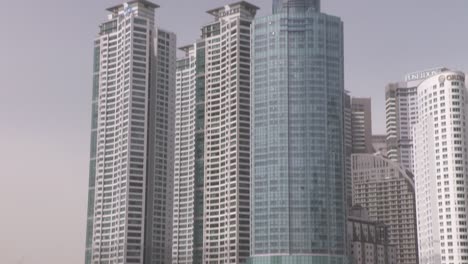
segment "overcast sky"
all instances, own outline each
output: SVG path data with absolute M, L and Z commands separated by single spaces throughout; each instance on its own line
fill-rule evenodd
M 0 171 L 0 263 L 5 264 L 15 263 L 48 264 L 83 264 L 87 195 L 92 69 L 92 44 L 100 23 L 106 19 L 105 8 L 120 3 L 116 0 L 31 0 L 11 1 L 1 0 L 3 4 L 0 19 Z M 374 132 L 384 133 L 384 87 L 388 82 L 400 80 L 407 72 L 440 66 L 467 71 L 468 37 L 466 32 L 468 0 L 400 0 L 386 1 L 364 0 L 322 0 L 322 11 L 342 17 L 345 27 L 345 66 L 346 88 L 355 96 L 373 97 Z M 199 27 L 212 19 L 204 11 L 231 2 L 223 0 L 154 0 L 162 6 L 157 13 L 157 21 L 159 25 L 178 34 L 178 46 L 192 43 L 199 35 Z M 251 0 L 261 8 L 260 17 L 271 12 L 271 0 Z

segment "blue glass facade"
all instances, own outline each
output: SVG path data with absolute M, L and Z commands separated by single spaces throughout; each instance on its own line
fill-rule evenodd
M 279 0 L 274 2 L 274 15 L 256 19 L 252 25 L 252 144 L 252 184 L 251 191 L 252 237 L 250 263 L 300 264 L 305 263 L 346 263 L 346 217 L 345 200 L 343 110 L 344 79 L 343 68 L 343 24 L 339 18 L 317 12 L 319 1 L 294 1 L 278 9 Z M 292 6 L 295 2 L 304 4 Z M 317 8 L 309 8 L 315 3 Z

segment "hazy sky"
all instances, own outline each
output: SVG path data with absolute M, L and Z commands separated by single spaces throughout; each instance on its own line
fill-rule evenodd
M 105 8 L 121 2 L 117 0 L 31 0 L 11 1 L 1 0 L 3 9 L 0 19 L 0 129 L 0 263 L 64 264 L 83 263 L 87 193 L 92 71 L 92 44 L 100 23 L 106 19 Z M 400 80 L 406 72 L 438 66 L 444 66 L 467 71 L 468 38 L 466 31 L 468 0 L 399 0 L 387 1 L 365 0 L 322 0 L 322 11 L 342 17 L 345 25 L 345 61 L 346 89 L 356 96 L 370 96 L 373 100 L 374 132 L 384 133 L 384 87 L 388 82 Z M 154 0 L 162 6 L 157 13 L 157 22 L 164 28 L 178 33 L 178 46 L 193 42 L 199 35 L 200 26 L 211 19 L 204 11 L 233 1 L 221 0 Z M 271 0 L 250 0 L 261 8 L 259 15 L 270 14 Z

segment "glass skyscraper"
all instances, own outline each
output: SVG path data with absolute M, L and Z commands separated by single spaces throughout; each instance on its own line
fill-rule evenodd
M 344 155 L 344 121 L 343 24 L 340 18 L 320 13 L 320 1 L 298 1 L 274 0 L 272 15 L 255 19 L 252 25 L 251 149 L 251 223 L 251 263 L 303 264 L 308 263 L 346 263 L 346 223 Z

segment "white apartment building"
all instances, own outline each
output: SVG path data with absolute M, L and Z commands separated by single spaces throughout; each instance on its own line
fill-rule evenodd
M 194 49 L 187 47 L 186 53 L 186 57 L 177 60 L 176 87 L 176 127 L 175 131 L 174 178 L 173 242 L 172 259 L 173 263 L 192 263 L 193 255 L 194 200 L 195 192 L 195 122 L 196 100 L 195 96 L 196 90 L 196 61 Z
M 436 68 L 410 73 L 406 75 L 404 81 L 395 83 L 390 83 L 386 88 L 386 120 L 387 142 L 388 151 L 386 156 L 393 161 L 398 162 L 406 169 L 413 171 L 412 150 L 412 128 L 417 122 L 418 109 L 417 106 L 417 88 L 419 84 L 427 78 L 446 70 L 446 68 Z
M 250 25 L 259 7 L 242 1 L 228 5 L 208 11 L 216 19 L 201 29 L 205 43 L 206 60 L 205 73 L 205 164 L 204 187 L 204 246 L 203 263 L 244 263 L 249 256 L 250 228 L 250 90 Z
M 185 52 L 185 56 L 177 61 L 176 88 L 176 120 L 175 143 L 174 190 L 172 263 L 176 264 L 189 263 L 202 263 L 203 245 L 203 192 L 204 186 L 203 182 L 204 172 L 204 108 L 204 64 L 200 63 L 204 58 L 204 42 L 199 43 L 179 48 Z
M 465 74 L 457 71 L 445 71 L 423 81 L 417 88 L 418 118 L 413 132 L 414 156 L 414 168 L 416 192 L 418 228 L 419 259 L 421 264 L 468 264 L 468 226 L 467 222 L 468 198 L 468 136 L 466 127 L 468 115 L 468 95 L 465 84 Z
M 157 5 L 145 0 L 135 0 L 109 8 L 108 20 L 100 25 L 100 32 L 95 41 L 94 57 L 93 109 L 91 143 L 91 153 L 86 251 L 86 263 L 138 263 L 142 264 L 169 263 L 171 256 L 172 209 L 173 139 L 173 114 L 171 110 L 173 106 L 175 81 L 175 34 L 155 28 L 154 16 Z

